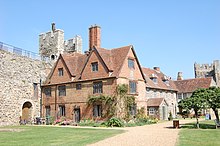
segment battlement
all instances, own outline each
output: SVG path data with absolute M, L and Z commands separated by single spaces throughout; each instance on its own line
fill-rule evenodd
M 199 64 L 195 63 L 194 66 L 195 78 L 199 78 L 212 77 L 218 86 L 220 86 L 220 65 L 219 60 L 214 60 L 213 63 L 209 64 Z
M 66 41 L 64 39 L 64 31 L 60 29 L 56 29 L 55 27 L 55 23 L 52 23 L 51 31 L 49 31 L 45 33 L 41 33 L 39 36 L 39 53 L 41 57 L 42 60 L 47 61 L 52 63 L 55 62 L 60 54 L 69 53 L 73 52 L 82 53 L 82 38 L 78 35 L 77 35 L 73 38 L 70 39 Z

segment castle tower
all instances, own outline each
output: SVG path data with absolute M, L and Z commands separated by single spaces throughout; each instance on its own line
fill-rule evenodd
M 92 26 L 89 28 L 89 50 L 90 50 L 95 46 L 99 48 L 101 47 L 101 27 L 100 27 L 96 25 Z
M 65 53 L 72 53 L 73 52 L 82 53 L 82 40 L 81 36 L 77 35 L 75 37 L 66 41 L 65 42 Z
M 44 33 L 40 34 L 39 37 L 39 52 L 41 57 L 43 61 L 48 61 L 46 62 L 54 63 L 58 58 L 60 54 L 76 52 L 78 53 L 82 53 L 82 38 L 78 35 L 77 35 L 73 38 L 66 41 L 64 41 L 64 31 L 60 29 L 56 29 L 55 24 L 56 23 L 52 23 L 51 30 L 51 31 Z
M 56 29 L 55 27 L 55 23 L 52 23 L 51 31 L 44 33 L 40 34 L 39 37 L 39 52 L 42 59 L 42 60 L 47 61 L 56 61 L 57 57 L 58 59 L 59 54 L 63 54 L 64 50 L 64 31 L 59 29 Z
M 199 78 L 212 77 L 215 82 L 216 82 L 217 86 L 219 86 L 220 88 L 220 65 L 219 60 L 214 60 L 212 64 L 211 65 L 207 64 L 200 64 L 202 65 L 195 63 L 194 66 L 195 78 Z
M 214 76 L 214 80 L 216 81 L 217 86 L 219 86 L 220 88 L 220 65 L 219 60 L 214 60 L 213 62 L 213 66 L 214 74 L 213 72 Z

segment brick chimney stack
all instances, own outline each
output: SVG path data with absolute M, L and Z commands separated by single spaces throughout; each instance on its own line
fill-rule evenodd
M 101 27 L 96 25 L 92 26 L 89 28 L 89 50 L 90 50 L 95 46 L 99 48 L 101 47 Z
M 178 72 L 177 80 L 183 80 L 183 77 L 182 72 Z

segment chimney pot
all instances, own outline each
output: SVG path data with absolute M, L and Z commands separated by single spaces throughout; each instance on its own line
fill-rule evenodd
M 177 80 L 183 80 L 183 77 L 182 72 L 178 72 Z
M 153 69 L 157 71 L 160 71 L 160 67 L 154 67 Z

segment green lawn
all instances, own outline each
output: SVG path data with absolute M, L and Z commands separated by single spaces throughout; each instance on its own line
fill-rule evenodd
M 200 129 L 196 129 L 195 123 L 191 123 L 183 125 L 179 135 L 179 139 L 178 146 L 215 146 L 220 145 L 220 129 L 215 129 L 215 125 L 213 120 L 209 121 L 204 121 L 200 122 Z
M 60 127 L 38 126 L 14 126 L 12 127 L 0 127 L 0 145 L 8 145 L 15 145 L 30 146 L 30 145 L 34 146 L 49 145 L 70 145 L 79 146 L 88 144 L 96 142 L 123 132 L 123 130 L 112 130 L 106 129 L 108 130 L 100 129 L 92 129 L 78 128 Z

